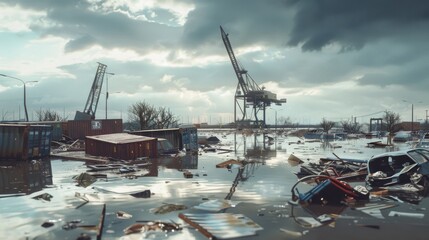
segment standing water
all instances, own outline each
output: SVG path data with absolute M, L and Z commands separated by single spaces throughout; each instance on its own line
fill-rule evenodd
M 198 239 L 218 238 L 227 239 L 242 236 L 249 239 L 428 239 L 428 198 L 422 198 L 409 202 L 397 198 L 372 197 L 364 204 L 329 206 L 295 204 L 291 199 L 291 189 L 298 179 L 295 174 L 301 169 L 299 165 L 292 166 L 287 160 L 292 153 L 305 162 L 316 162 L 323 157 L 355 158 L 368 160 L 371 156 L 388 151 L 411 148 L 406 142 L 390 148 L 368 148 L 367 143 L 375 139 L 338 140 L 327 142 L 309 141 L 279 132 L 263 134 L 243 134 L 231 130 L 213 131 L 200 131 L 198 135 L 215 136 L 220 139 L 219 143 L 182 156 L 167 156 L 150 160 L 151 164 L 136 166 L 134 171 L 122 172 L 117 168 L 89 173 L 84 161 L 67 161 L 54 158 L 45 162 L 33 161 L 27 165 L 1 166 L 0 197 L 0 232 L 3 239 L 98 239 Z M 229 160 L 239 160 L 224 167 L 215 167 Z M 82 173 L 98 174 L 87 178 L 76 178 Z M 12 173 L 28 171 L 23 179 Z M 303 183 L 302 192 L 312 187 Z M 350 183 L 365 186 L 364 181 Z M 330 220 L 324 222 L 321 216 Z M 242 159 L 246 164 L 240 166 Z M 208 224 L 206 228 L 197 228 Z

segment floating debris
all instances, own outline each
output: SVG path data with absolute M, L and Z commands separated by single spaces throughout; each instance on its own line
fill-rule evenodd
M 325 204 L 340 204 L 348 199 L 359 200 L 366 200 L 370 197 L 368 191 L 364 191 L 359 187 L 359 191 L 355 189 L 345 182 L 339 181 L 339 180 L 329 176 L 315 175 L 304 177 L 297 181 L 297 182 L 292 188 L 292 198 L 302 203 L 310 203 Z M 318 184 L 306 193 L 302 194 L 295 188 L 300 182 L 309 180 L 314 179 Z
M 86 188 L 87 187 L 91 185 L 95 182 L 97 181 L 97 177 L 93 176 L 88 173 L 84 172 L 72 178 L 77 182 L 77 186 L 81 186 Z
M 185 170 L 183 173 L 184 177 L 187 178 L 193 178 L 193 174 L 188 170 Z
M 123 230 L 126 235 L 136 233 L 154 231 L 168 232 L 172 232 L 182 230 L 182 229 L 178 224 L 158 221 L 140 221 L 145 223 L 136 223 L 131 225 Z
M 32 198 L 36 200 L 41 200 L 50 201 L 53 196 L 47 193 L 43 193 L 43 194 L 38 195 L 34 197 Z
M 174 211 L 184 210 L 188 208 L 188 207 L 184 205 L 169 204 L 165 204 L 161 206 L 152 210 L 153 213 L 156 214 L 163 214 L 168 213 Z
M 233 166 L 231 165 L 235 165 L 242 166 L 243 164 L 242 162 L 237 160 L 231 159 L 226 161 L 225 161 L 216 165 L 216 168 L 227 168 Z
M 237 205 L 230 200 L 219 200 L 215 199 L 217 200 L 210 200 L 202 203 L 196 206 L 193 207 L 196 209 L 203 210 L 213 212 L 217 212 L 227 208 L 234 207 Z
M 405 217 L 416 218 L 420 218 L 418 219 L 424 218 L 424 214 L 422 213 L 414 213 L 402 212 L 394 211 L 390 211 L 388 216 L 391 217 Z
M 303 161 L 298 157 L 293 154 L 291 154 L 288 158 L 288 163 L 292 166 L 296 166 L 303 163 L 305 162 Z
M 45 222 L 41 225 L 41 226 L 45 228 L 48 228 L 54 226 L 54 223 L 49 221 Z
M 136 198 L 150 198 L 152 194 L 150 190 L 145 190 L 143 191 L 129 194 L 132 196 Z
M 302 237 L 305 233 L 306 232 L 293 231 L 282 228 L 280 228 L 280 232 L 281 231 L 284 233 L 286 233 L 287 239 L 293 239 Z
M 132 215 L 123 211 L 117 211 L 116 214 L 117 218 L 122 219 L 128 219 L 132 218 Z
M 372 216 L 376 218 L 383 219 L 384 219 L 383 215 L 382 215 L 380 210 L 393 207 L 397 206 L 395 204 L 379 203 L 375 203 L 371 204 L 366 204 L 365 206 L 356 208 L 355 209 L 363 212 Z
M 249 218 L 241 214 L 222 213 L 202 214 L 186 214 L 180 213 L 179 217 L 190 225 L 195 228 L 205 236 L 210 239 L 226 239 L 242 237 L 251 236 L 256 235 L 256 231 L 263 230 L 263 228 Z

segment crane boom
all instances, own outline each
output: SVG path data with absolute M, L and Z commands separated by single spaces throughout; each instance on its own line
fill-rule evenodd
M 83 112 L 81 112 L 77 111 L 76 113 L 75 120 L 88 119 L 95 119 L 95 116 L 101 91 L 103 83 L 104 76 L 106 71 L 107 65 L 100 63 L 99 63 L 89 95 L 84 108 Z
M 247 76 L 247 71 L 243 69 L 241 69 L 235 56 L 230 42 L 228 36 L 223 29 L 221 25 L 220 28 L 223 41 L 230 59 L 237 77 L 240 86 L 242 90 L 244 95 L 248 93 L 250 91 L 254 91 L 261 90 L 261 88 L 252 80 L 249 81 L 249 79 Z M 246 77 L 245 79 L 243 76 L 244 74 Z

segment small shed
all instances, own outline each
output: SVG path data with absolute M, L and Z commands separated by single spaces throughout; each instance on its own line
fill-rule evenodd
M 162 129 L 142 130 L 130 132 L 130 133 L 135 135 L 144 136 L 167 139 L 173 146 L 173 147 L 181 150 L 185 148 L 187 151 L 194 150 L 198 150 L 198 139 L 197 128 L 192 125 L 183 125 L 178 128 Z
M 90 155 L 115 158 L 125 160 L 133 160 L 138 158 L 145 157 L 154 158 L 158 156 L 157 147 L 157 139 L 151 137 L 139 136 L 126 133 L 117 133 L 115 134 L 110 134 L 91 136 L 87 136 L 85 139 L 85 153 Z
M 13 124 L 0 124 L 0 160 L 30 160 L 46 158 L 50 156 L 50 151 L 52 136 L 52 126 L 48 125 Z

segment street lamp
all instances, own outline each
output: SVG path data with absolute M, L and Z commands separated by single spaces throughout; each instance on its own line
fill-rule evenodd
M 28 114 L 26 104 L 26 83 L 35 83 L 39 81 L 24 81 L 21 79 L 11 76 L 3 74 L 0 74 L 0 76 L 10 78 L 15 79 L 19 81 L 23 84 L 24 103 L 24 107 L 26 119 L 25 118 L 26 122 L 28 122 Z
M 404 102 L 406 102 L 411 103 L 411 132 L 412 134 L 414 129 L 413 128 L 414 123 L 413 120 L 414 113 L 413 115 L 413 108 L 414 104 L 410 102 L 406 100 L 401 100 Z M 422 101 L 417 102 L 420 103 L 422 103 Z
M 108 92 L 108 78 L 106 75 L 106 92 L 105 107 L 105 119 L 107 119 L 107 109 L 108 103 L 107 105 L 109 93 Z M 114 73 L 110 73 L 106 72 L 105 74 L 110 75 L 115 75 Z

